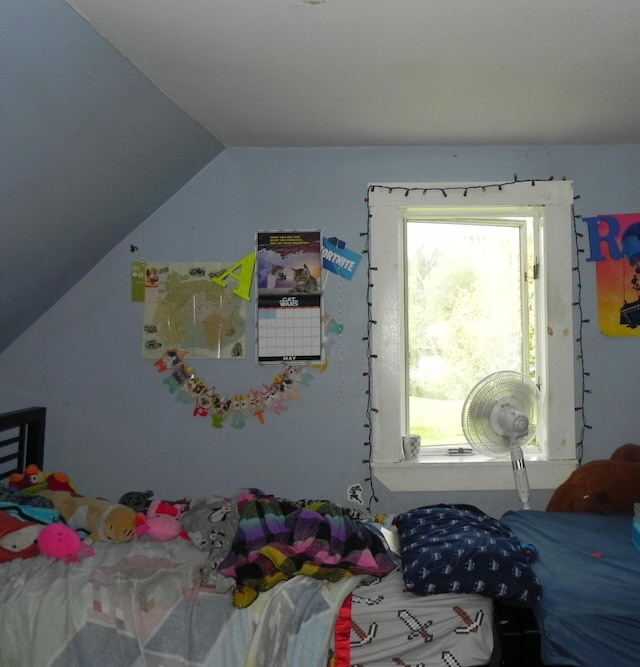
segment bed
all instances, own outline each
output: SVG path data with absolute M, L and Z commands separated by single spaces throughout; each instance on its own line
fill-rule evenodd
M 632 542 L 632 514 L 604 514 L 525 511 L 509 511 L 501 519 L 519 539 L 535 546 L 537 557 L 532 567 L 542 584 L 542 597 L 531 607 L 540 631 L 541 657 L 544 665 L 568 665 L 582 667 L 601 667 L 606 664 L 621 667 L 637 667 L 640 663 L 640 555 Z
M 144 535 L 123 543 L 93 542 L 94 554 L 70 563 L 37 555 L 0 563 L 0 666 L 116 667 L 275 667 L 282 665 L 313 667 L 393 667 L 400 665 L 475 667 L 501 664 L 493 624 L 493 597 L 457 589 L 428 595 L 407 591 L 406 569 L 399 558 L 384 576 L 357 574 L 332 580 L 306 576 L 289 576 L 259 591 L 254 601 L 242 608 L 234 604 L 235 588 L 211 585 L 202 572 L 211 567 L 213 551 L 202 550 L 192 539 L 175 539 L 161 542 Z M 34 408 L 0 415 L 0 480 L 25 470 L 30 464 L 43 467 L 46 409 Z M 240 562 L 233 560 L 235 546 L 248 540 L 242 516 L 226 557 L 215 559 L 218 578 L 224 569 L 242 571 Z M 375 536 L 393 533 L 392 522 L 373 526 L 366 518 L 366 531 Z M 390 559 L 393 555 L 392 540 L 383 540 Z M 405 532 L 415 525 L 405 518 Z M 420 519 L 419 513 L 408 518 Z

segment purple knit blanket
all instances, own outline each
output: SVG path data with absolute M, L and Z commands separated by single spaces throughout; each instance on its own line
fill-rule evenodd
M 353 517 L 352 511 L 327 501 L 308 501 L 304 504 L 267 495 L 256 489 L 247 489 L 238 495 L 239 524 L 228 555 L 220 565 L 219 572 L 236 580 L 232 603 L 237 607 L 246 607 L 256 599 L 260 591 L 267 590 L 279 582 L 297 575 L 303 575 L 333 581 L 356 574 L 382 576 L 395 569 L 395 564 L 383 539 L 363 522 Z

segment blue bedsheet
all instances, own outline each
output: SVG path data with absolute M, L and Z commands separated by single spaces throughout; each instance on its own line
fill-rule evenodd
M 533 608 L 541 633 L 542 658 L 545 665 L 573 665 L 577 667 L 638 667 L 640 663 L 640 556 L 631 542 L 632 515 L 611 515 L 552 513 L 532 511 L 509 511 L 501 518 L 519 540 L 533 544 L 537 550 L 537 558 L 532 567 L 542 585 L 542 598 Z

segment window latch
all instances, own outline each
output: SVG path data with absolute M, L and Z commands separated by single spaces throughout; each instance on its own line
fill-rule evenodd
M 469 447 L 458 447 L 454 448 L 448 448 L 448 456 L 461 456 L 459 455 L 468 456 L 473 455 L 473 450 Z

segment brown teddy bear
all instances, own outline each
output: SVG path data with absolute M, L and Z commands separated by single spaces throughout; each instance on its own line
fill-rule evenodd
M 618 513 L 633 513 L 634 503 L 640 502 L 640 445 L 625 444 L 615 450 L 610 459 L 591 461 L 576 469 L 563 484 L 556 489 L 547 506 L 546 511 L 553 512 L 588 512 L 605 514 Z

